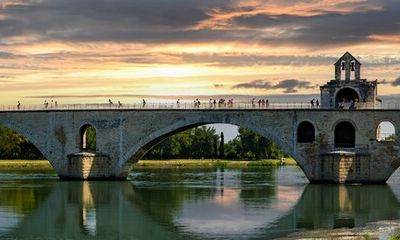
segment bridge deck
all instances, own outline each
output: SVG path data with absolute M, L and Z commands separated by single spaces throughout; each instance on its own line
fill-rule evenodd
M 120 104 L 122 105 L 114 104 L 70 104 L 48 105 L 47 108 L 44 104 L 38 105 L 22 105 L 18 108 L 16 105 L 0 106 L 0 112 L 21 111 L 55 111 L 59 110 L 63 111 L 68 110 L 82 110 L 86 111 L 91 110 L 236 110 L 234 111 L 241 110 L 337 110 L 342 111 L 351 109 L 347 106 L 343 108 L 323 108 L 320 106 L 313 106 L 309 103 L 271 103 L 267 105 L 252 104 L 242 102 L 244 103 L 224 104 L 215 104 L 204 103 L 196 106 L 192 103 L 183 103 L 179 104 L 167 103 L 149 103 L 144 105 L 142 104 Z M 396 103 L 384 104 L 380 104 L 379 106 L 361 103 L 357 103 L 353 110 L 400 110 L 400 104 Z

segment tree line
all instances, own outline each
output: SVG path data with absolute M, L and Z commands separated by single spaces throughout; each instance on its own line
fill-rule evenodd
M 239 135 L 226 143 L 223 132 L 219 133 L 212 127 L 206 126 L 202 126 L 184 131 L 167 138 L 148 152 L 143 159 L 199 159 L 203 158 L 216 159 L 245 160 L 272 159 L 277 159 L 288 156 L 275 146 L 272 142 L 258 134 L 245 128 L 239 127 Z M 30 142 L 25 137 L 6 127 L 0 125 L 0 159 L 44 159 L 42 153 Z M 87 149 L 95 149 L 96 140 L 96 136 L 94 132 L 92 133 L 89 129 L 86 135 L 87 139 Z
M 0 126 L 0 159 L 44 159 L 43 155 L 36 147 L 23 136 L 19 134 L 13 130 L 3 126 Z
M 156 146 L 145 155 L 144 159 L 184 159 L 188 158 L 192 159 L 209 158 L 216 159 L 245 160 L 272 159 L 278 159 L 282 157 L 287 157 L 287 155 L 283 152 L 273 143 L 269 140 L 254 132 L 245 128 L 239 127 L 239 133 L 237 137 L 225 143 L 223 131 L 219 135 L 213 127 L 203 126 L 184 131 L 168 138 Z

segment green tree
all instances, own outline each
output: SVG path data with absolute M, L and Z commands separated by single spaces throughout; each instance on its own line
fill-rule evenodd
M 86 148 L 87 150 L 96 151 L 96 131 L 94 127 L 93 126 L 89 126 L 86 130 L 86 136 L 85 134 L 86 140 Z
M 38 149 L 23 136 L 13 130 L 3 126 L 0 126 L 0 158 L 3 159 L 42 159 L 44 158 Z
M 215 129 L 211 127 L 203 126 L 187 130 L 172 136 L 166 139 L 151 150 L 145 157 L 147 159 L 156 159 L 191 158 L 197 159 L 200 158 L 213 158 L 218 157 L 222 159 L 244 159 L 251 160 L 265 158 L 279 158 L 281 152 L 272 142 L 258 134 L 244 128 L 239 127 L 239 135 L 225 144 L 223 132 L 221 135 L 217 134 Z
M 219 153 L 219 157 L 220 159 L 224 159 L 225 157 L 225 151 L 224 149 L 225 145 L 224 138 L 224 134 L 225 133 L 221 132 L 220 137 L 220 142 Z
M 214 158 L 218 158 L 218 137 L 216 136 L 214 136 L 213 143 Z
M 22 135 L 17 134 L 16 132 L 10 129 L 3 126 L 0 126 L 0 153 L 2 158 L 14 159 L 15 157 L 21 153 L 21 149 L 20 144 L 24 142 L 25 140 Z

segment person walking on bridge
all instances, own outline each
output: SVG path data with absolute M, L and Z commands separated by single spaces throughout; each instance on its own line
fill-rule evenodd
M 19 110 L 21 105 L 20 101 L 18 101 L 17 106 L 18 111 Z

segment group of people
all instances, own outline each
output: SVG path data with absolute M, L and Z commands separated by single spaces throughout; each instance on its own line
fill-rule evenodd
M 58 106 L 58 102 L 53 100 L 52 99 L 49 103 L 47 100 L 44 100 L 44 107 L 45 109 L 49 108 L 50 105 L 50 108 L 54 108 L 52 107 L 57 108 Z M 18 104 L 20 104 L 19 101 Z
M 122 104 L 119 100 L 117 103 L 117 107 L 120 108 L 122 107 Z M 110 107 L 114 105 L 114 104 L 111 99 L 108 100 Z
M 320 104 L 319 100 L 314 98 L 310 101 L 310 103 L 312 108 L 315 107 L 319 108 Z
M 256 101 L 258 104 L 259 109 L 260 108 L 264 108 L 264 107 L 268 108 L 269 106 L 269 100 L 267 99 L 260 99 L 257 101 L 256 100 L 254 97 L 251 102 L 253 109 L 256 105 Z
M 343 99 L 338 103 L 337 107 L 340 109 L 349 108 L 347 109 L 352 110 L 356 109 L 356 104 L 358 104 L 358 99 L 347 101 L 345 100 L 347 99 Z

